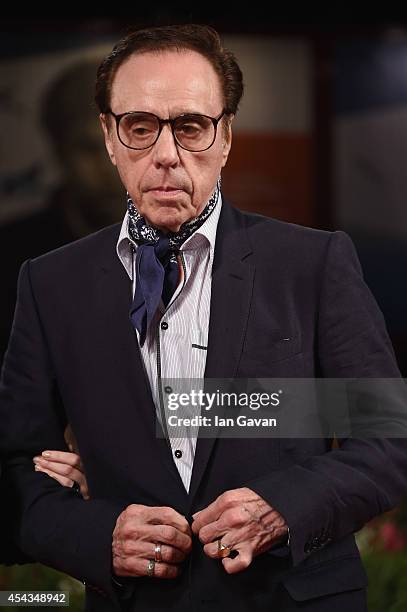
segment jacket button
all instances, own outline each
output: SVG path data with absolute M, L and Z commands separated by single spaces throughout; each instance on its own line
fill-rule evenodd
M 312 541 L 312 549 L 315 550 L 319 550 L 317 549 L 321 548 L 321 543 L 319 538 L 318 537 L 314 537 Z

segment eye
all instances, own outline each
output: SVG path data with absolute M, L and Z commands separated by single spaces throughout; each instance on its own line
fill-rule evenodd
M 132 133 L 136 135 L 141 136 L 148 134 L 155 131 L 156 127 L 155 122 L 147 120 L 134 119 L 130 122 L 128 126 Z
M 144 139 L 150 137 L 156 133 L 158 128 L 157 121 L 153 118 L 145 115 L 131 114 L 124 117 L 123 118 L 121 126 L 125 134 L 129 137 L 139 139 Z
M 191 117 L 189 118 L 184 118 L 180 121 L 176 127 L 176 131 L 179 136 L 190 139 L 196 138 L 201 136 L 203 132 L 205 132 L 207 128 L 207 121 L 205 121 L 204 117 Z
M 134 124 L 136 125 L 131 126 L 131 130 L 134 135 L 138 136 L 142 136 L 147 135 L 154 131 L 151 127 L 152 126 L 145 126 L 138 124 Z
M 202 128 L 198 124 L 188 123 L 189 124 L 184 124 L 179 127 L 177 131 L 183 131 L 181 132 L 185 135 L 191 136 L 195 135 L 199 132 L 200 132 Z

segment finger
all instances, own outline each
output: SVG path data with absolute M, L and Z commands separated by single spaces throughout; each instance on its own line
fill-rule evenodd
M 170 525 L 151 525 L 149 527 L 150 541 L 166 544 L 178 549 L 187 554 L 192 550 L 192 540 L 190 536 L 182 532 Z
M 155 550 L 156 543 L 152 542 L 127 540 L 121 543 L 120 548 L 116 546 L 113 546 L 113 550 L 127 557 L 139 557 L 149 560 L 147 559 L 155 558 L 156 553 Z M 186 553 L 174 547 L 160 543 L 161 561 L 157 561 L 157 563 L 165 562 L 171 564 L 178 564 L 185 560 L 186 556 Z
M 219 507 L 219 496 L 217 499 L 205 508 L 198 512 L 193 515 L 192 531 L 197 535 L 203 527 L 215 521 L 220 517 L 221 511 Z
M 219 496 L 216 500 L 200 511 L 194 514 L 193 517 L 192 531 L 197 535 L 202 527 L 218 520 L 222 513 L 230 508 L 241 502 L 242 496 L 242 489 L 227 490 Z
M 146 507 L 147 522 L 151 524 L 158 524 L 169 525 L 188 535 L 191 535 L 191 528 L 186 518 L 171 507 L 164 506 L 162 507 Z
M 219 539 L 215 540 L 215 541 L 208 543 L 203 546 L 204 553 L 209 557 L 214 558 L 221 558 L 221 555 L 219 553 Z M 221 537 L 221 543 L 226 546 L 232 546 L 232 550 L 238 550 L 239 546 L 238 542 L 239 542 L 234 531 L 230 531 L 232 532 L 228 532 Z
M 46 474 L 55 480 L 56 480 L 62 485 L 66 487 L 72 487 L 74 483 L 73 480 L 52 472 L 51 471 L 36 465 L 35 468 L 36 471 L 45 473 Z
M 88 487 L 85 475 L 80 471 L 69 466 L 62 466 L 62 464 L 51 462 L 47 462 L 47 466 L 36 464 L 44 470 L 47 470 L 48 475 L 55 478 L 65 486 L 72 487 L 75 482 L 79 485 L 81 495 L 86 500 L 90 499 Z M 64 484 L 66 482 L 69 484 Z
M 239 554 L 234 558 L 228 557 L 222 558 L 222 563 L 225 570 L 228 574 L 232 574 L 240 572 L 245 570 L 252 563 L 253 557 L 251 550 L 247 547 L 242 546 L 239 550 L 239 546 L 237 549 Z
M 202 528 L 199 534 L 200 541 L 207 546 L 209 551 L 214 550 L 217 545 L 219 539 L 221 539 L 223 544 L 234 544 L 238 543 L 243 544 L 247 544 L 249 540 L 263 530 L 257 523 L 254 525 L 245 523 L 242 527 L 241 525 L 241 521 L 231 521 L 227 523 L 223 521 L 224 513 L 221 520 Z M 240 515 L 240 509 L 236 507 L 236 516 Z M 236 527 L 231 526 L 235 523 Z
M 186 518 L 171 507 L 163 506 L 156 507 L 152 506 L 146 506 L 138 504 L 131 504 L 125 510 L 126 519 L 135 519 L 137 523 L 156 525 L 170 525 L 185 534 L 191 536 L 191 530 L 188 522 Z
M 82 480 L 79 483 L 80 487 L 80 491 L 82 496 L 85 500 L 89 500 L 90 498 L 89 491 L 86 479 L 87 478 L 83 476 Z
M 177 548 L 170 546 L 166 544 L 161 544 L 160 548 L 161 554 L 161 559 L 160 563 L 163 562 L 171 564 L 178 564 L 182 562 L 186 559 L 187 553 L 184 552 Z M 147 558 L 155 558 L 155 544 L 152 544 L 153 555 Z
M 78 469 L 70 465 L 49 460 L 46 460 L 41 457 L 35 457 L 33 461 L 35 464 L 47 469 L 59 475 L 69 478 L 78 482 L 79 483 L 84 480 L 84 474 Z
M 77 483 L 79 486 L 81 494 L 84 499 L 89 499 L 89 492 L 86 478 L 84 473 L 75 468 L 51 461 L 47 461 L 45 465 L 39 464 L 41 467 L 45 467 L 49 472 L 56 476 L 62 476 L 65 478 Z
M 118 518 L 113 534 L 113 541 L 124 547 L 129 540 L 136 542 L 160 543 L 167 544 L 176 548 L 185 553 L 189 553 L 192 548 L 192 540 L 190 536 L 182 532 L 170 525 L 153 525 L 141 522 L 140 515 L 138 521 L 134 516 L 130 516 L 127 508 Z
M 55 461 L 59 463 L 67 464 L 77 468 L 83 471 L 83 468 L 80 456 L 76 453 L 72 452 L 52 450 L 45 450 L 41 453 L 41 457 L 42 457 L 48 460 Z
M 228 509 L 223 512 L 222 513 L 218 520 L 202 527 L 199 532 L 199 539 L 204 544 L 211 542 L 223 536 L 223 534 L 228 533 L 232 530 L 240 529 L 249 522 L 250 516 L 243 509 L 240 505 Z
M 213 543 L 216 539 L 216 541 L 224 535 L 227 531 L 221 520 L 219 520 L 205 526 L 200 529 L 198 536 L 202 544 Z
M 119 557 L 113 556 L 113 567 L 115 575 L 120 576 L 148 576 L 148 563 L 149 559 L 137 557 L 132 557 L 124 559 Z M 165 563 L 155 563 L 153 576 L 150 578 L 167 579 L 175 579 L 180 573 L 182 566 Z

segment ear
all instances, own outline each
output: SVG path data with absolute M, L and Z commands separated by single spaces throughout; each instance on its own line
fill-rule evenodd
M 232 122 L 235 115 L 230 115 L 226 118 L 228 122 L 226 131 L 223 125 L 222 127 L 223 133 L 223 140 L 222 147 L 223 145 L 222 158 L 222 169 L 226 165 L 229 153 L 231 148 L 232 142 Z
M 112 164 L 116 166 L 116 162 L 115 158 L 113 140 L 113 132 L 111 126 L 108 125 L 108 120 L 105 114 L 102 113 L 98 116 L 103 130 L 105 143 L 106 148 Z

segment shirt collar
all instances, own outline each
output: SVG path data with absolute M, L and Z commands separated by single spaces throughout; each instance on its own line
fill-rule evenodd
M 218 201 L 213 211 L 201 226 L 184 242 L 180 248 L 181 251 L 189 251 L 201 247 L 203 242 L 209 245 L 210 251 L 210 256 L 212 259 L 215 245 L 217 228 L 222 204 L 222 195 L 219 193 Z M 116 252 L 130 279 L 133 280 L 133 252 L 132 245 L 136 248 L 138 247 L 131 238 L 128 231 L 129 219 L 127 210 L 122 223 L 116 248 Z

